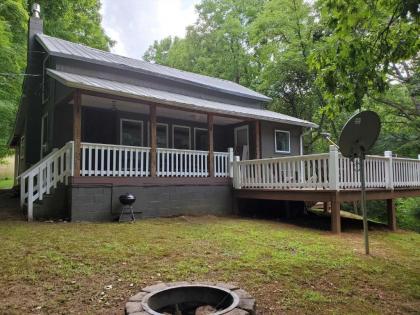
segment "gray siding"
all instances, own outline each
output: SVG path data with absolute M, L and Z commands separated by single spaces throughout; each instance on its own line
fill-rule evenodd
M 112 111 L 85 107 L 82 112 L 82 141 L 86 142 L 110 144 L 120 144 L 120 120 L 126 118 L 126 119 L 139 120 L 143 122 L 143 146 L 149 146 L 149 136 L 148 127 L 149 119 L 148 115 L 139 114 L 120 111 Z M 217 151 L 227 151 L 228 147 L 233 146 L 233 129 L 229 126 L 216 126 L 214 128 L 214 149 Z M 191 136 L 191 149 L 194 149 L 194 128 L 207 128 L 207 124 L 196 123 L 188 121 L 178 120 L 158 117 L 156 122 L 168 124 L 168 137 L 169 147 L 173 148 L 172 137 L 172 125 L 180 125 L 189 127 Z M 64 115 L 62 119 L 67 119 Z
M 291 125 L 282 124 L 267 122 L 261 122 L 261 154 L 263 158 L 283 156 L 300 155 L 300 136 L 302 133 L 302 127 Z M 278 153 L 275 152 L 275 140 L 274 133 L 276 129 L 290 132 L 290 147 L 291 151 L 290 154 Z

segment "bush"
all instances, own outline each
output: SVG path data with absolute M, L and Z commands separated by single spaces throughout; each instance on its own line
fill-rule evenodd
M 397 222 L 399 227 L 405 229 L 414 230 L 412 231 L 420 232 L 420 197 L 414 197 L 416 198 L 411 198 L 397 199 L 396 205 L 397 209 Z

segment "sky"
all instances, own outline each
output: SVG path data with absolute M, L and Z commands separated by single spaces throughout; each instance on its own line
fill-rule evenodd
M 101 0 L 102 25 L 105 31 L 117 44 L 110 50 L 117 54 L 139 59 L 147 49 L 155 40 L 159 40 L 170 35 L 181 37 L 185 37 L 185 30 L 186 26 L 193 24 L 197 18 L 194 6 L 200 2 L 200 0 Z

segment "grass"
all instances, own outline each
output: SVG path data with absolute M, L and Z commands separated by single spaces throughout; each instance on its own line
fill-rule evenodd
M 13 179 L 11 178 L 3 178 L 5 179 L 0 179 L 0 189 L 8 189 L 12 188 L 13 184 Z
M 100 223 L 29 223 L 14 221 L 0 222 L 0 301 L 0 313 L 15 314 L 29 313 L 60 314 L 74 313 L 93 314 L 121 314 L 126 300 L 144 286 L 161 281 L 193 280 L 235 282 L 248 291 L 257 299 L 258 309 L 261 314 L 300 313 L 345 314 L 375 314 L 416 313 L 420 308 L 420 235 L 412 232 L 389 233 L 384 231 L 372 231 L 371 236 L 372 256 L 364 256 L 360 231 L 343 233 L 339 238 L 329 233 L 270 221 L 229 218 L 201 217 L 181 217 L 169 219 L 150 219 L 138 221 L 134 224 Z M 107 285 L 112 285 L 112 289 L 105 289 Z

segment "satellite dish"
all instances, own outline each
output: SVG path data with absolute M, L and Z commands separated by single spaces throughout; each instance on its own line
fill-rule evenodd
M 374 144 L 379 136 L 381 125 L 379 116 L 374 111 L 363 111 L 352 116 L 347 122 L 342 130 L 339 141 L 339 147 L 343 156 L 350 158 L 363 157 L 366 153 Z
M 361 207 L 363 215 L 363 227 L 364 233 L 365 253 L 369 255 L 368 226 L 366 204 L 365 166 L 364 163 L 366 152 L 375 144 L 380 132 L 381 125 L 379 116 L 374 111 L 364 111 L 356 114 L 351 117 L 344 126 L 339 139 L 339 147 L 343 156 L 353 159 L 358 157 L 361 187 Z

